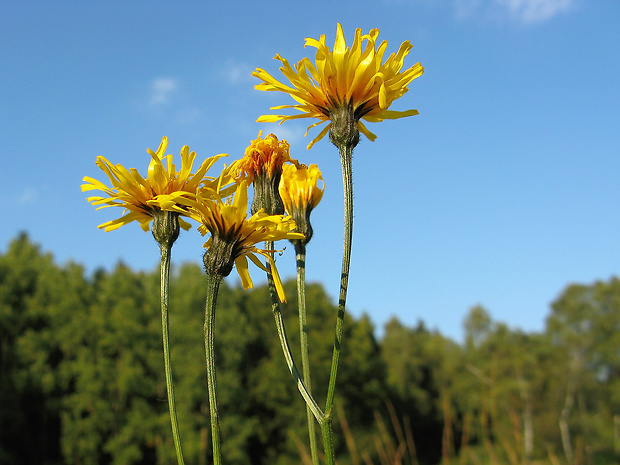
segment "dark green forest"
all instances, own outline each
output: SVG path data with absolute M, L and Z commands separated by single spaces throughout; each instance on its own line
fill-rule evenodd
M 524 333 L 492 320 L 484 307 L 472 307 L 464 323 L 465 341 L 461 345 L 427 328 L 421 320 L 415 327 L 406 327 L 395 318 L 387 323 L 379 340 L 370 318 L 348 316 L 337 393 L 336 445 L 339 464 L 455 464 L 548 464 L 553 465 L 612 464 L 620 463 L 620 280 L 613 278 L 606 282 L 568 285 L 551 306 L 544 333 Z M 88 275 L 79 263 L 59 264 L 23 233 L 0 256 L 0 465 L 176 464 L 166 400 L 159 305 L 159 271 L 137 272 L 120 262 L 112 271 L 98 270 Z M 218 298 L 216 349 L 224 462 L 228 464 L 303 464 L 307 454 L 306 409 L 285 366 L 275 330 L 266 286 L 247 291 L 223 284 Z M 204 273 L 198 264 L 183 264 L 173 271 L 170 302 L 172 358 L 180 425 L 188 464 L 210 464 L 208 404 L 203 358 Z M 327 386 L 336 307 L 319 284 L 310 284 L 307 291 L 313 387 Z M 298 347 L 298 326 L 295 301 L 282 307 L 292 345 Z M 285 283 L 287 295 L 295 296 L 294 281 Z M 384 309 L 400 314 L 408 309 Z

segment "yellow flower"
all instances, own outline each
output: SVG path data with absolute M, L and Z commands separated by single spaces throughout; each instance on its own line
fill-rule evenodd
M 125 207 L 122 217 L 97 226 L 107 231 L 114 230 L 135 220 L 139 222 L 142 229 L 148 231 L 149 225 L 155 214 L 161 211 L 163 207 L 158 196 L 178 192 L 183 195 L 190 194 L 195 194 L 201 184 L 208 188 L 212 188 L 216 183 L 215 178 L 205 177 L 206 173 L 218 159 L 226 155 L 222 154 L 206 159 L 195 174 L 191 173 L 193 163 L 196 157 L 196 152 L 189 152 L 188 146 L 184 146 L 181 151 L 182 166 L 180 171 L 176 171 L 176 167 L 172 161 L 172 155 L 165 154 L 168 144 L 168 137 L 164 137 L 156 152 L 146 148 L 151 158 L 148 169 L 148 174 L 145 179 L 134 167 L 128 170 L 120 164 L 112 165 L 104 156 L 97 156 L 96 165 L 105 172 L 110 180 L 112 187 L 108 187 L 103 183 L 91 177 L 83 177 L 84 183 L 81 187 L 82 191 L 101 190 L 108 196 L 94 196 L 87 198 L 90 203 L 99 207 L 97 209 L 114 206 Z M 187 222 L 180 220 L 181 225 L 185 230 L 190 227 Z
M 293 161 L 290 156 L 290 144 L 285 140 L 279 140 L 274 134 L 270 134 L 262 139 L 262 131 L 259 131 L 258 138 L 252 141 L 245 151 L 244 157 L 232 163 L 229 169 L 236 174 L 238 179 L 246 179 L 248 183 L 252 183 L 255 177 L 264 173 L 269 176 L 273 176 L 275 172 L 281 172 L 282 166 L 285 162 Z
M 287 162 L 298 164 L 296 160 L 290 158 L 290 144 L 285 140 L 279 140 L 273 133 L 262 139 L 262 131 L 259 131 L 258 138 L 252 141 L 245 151 L 245 155 L 240 159 L 232 163 L 230 167 L 231 173 L 238 181 L 244 179 L 249 183 L 253 183 L 254 191 L 254 198 L 250 212 L 254 213 L 263 208 L 267 214 L 273 215 L 284 213 L 284 207 L 278 191 L 283 165 Z
M 296 166 L 288 164 L 283 167 L 282 177 L 280 183 L 279 190 L 284 206 L 286 212 L 292 216 L 296 223 L 296 230 L 304 234 L 304 239 L 300 240 L 306 245 L 311 239 L 313 232 L 310 222 L 310 213 L 318 204 L 322 198 L 325 186 L 321 173 L 317 165 L 313 164 L 308 167 L 304 165 Z M 318 186 L 319 180 L 323 186 Z
M 312 164 L 309 166 L 301 165 L 298 167 L 288 164 L 283 167 L 283 172 L 279 190 L 285 206 L 285 210 L 289 213 L 296 208 L 301 210 L 308 208 L 312 209 L 316 207 L 322 198 L 324 190 L 324 183 L 321 172 L 316 164 Z M 318 187 L 319 179 L 322 184 L 321 188 Z
M 253 284 L 248 269 L 247 257 L 264 271 L 269 271 L 256 255 L 265 256 L 269 262 L 279 298 L 282 302 L 286 302 L 283 286 L 272 256 L 273 252 L 257 248 L 255 244 L 267 241 L 277 241 L 283 239 L 303 239 L 303 234 L 294 232 L 295 223 L 290 216 L 276 215 L 268 215 L 262 209 L 248 218 L 247 214 L 247 180 L 242 180 L 237 186 L 234 195 L 225 202 L 220 198 L 204 197 L 200 191 L 194 198 L 184 197 L 177 193 L 166 196 L 178 204 L 173 210 L 186 212 L 189 217 L 200 223 L 199 232 L 203 235 L 211 234 L 204 246 L 207 250 L 204 257 L 205 270 L 219 274 L 223 277 L 228 276 L 235 264 L 244 289 L 252 288 Z
M 362 35 L 361 30 L 357 28 L 352 46 L 347 48 L 341 24 L 338 24 L 336 38 L 333 51 L 329 50 L 323 34 L 319 40 L 307 37 L 305 45 L 315 47 L 317 51 L 314 65 L 308 58 L 304 58 L 293 68 L 288 61 L 278 54 L 275 58 L 283 64 L 280 70 L 290 82 L 290 86 L 282 83 L 273 77 L 263 69 L 258 68 L 251 74 L 264 82 L 254 86 L 259 90 L 284 92 L 289 94 L 298 104 L 272 107 L 272 110 L 292 108 L 303 112 L 295 115 L 264 115 L 258 118 L 259 122 L 281 122 L 301 118 L 319 118 L 319 122 L 309 126 L 307 130 L 324 122 L 331 121 L 309 145 L 308 148 L 325 136 L 332 127 L 336 115 L 344 110 L 351 112 L 359 130 L 371 140 L 375 140 L 376 136 L 370 132 L 360 120 L 363 119 L 369 122 L 379 122 L 385 119 L 394 119 L 418 114 L 418 110 L 398 111 L 387 110 L 393 102 L 408 91 L 408 84 L 424 73 L 424 68 L 418 63 L 401 73 L 405 58 L 412 46 L 408 41 L 402 43 L 397 53 L 393 53 L 382 63 L 388 41 L 381 42 L 377 48 L 378 29 L 373 29 L 366 35 Z

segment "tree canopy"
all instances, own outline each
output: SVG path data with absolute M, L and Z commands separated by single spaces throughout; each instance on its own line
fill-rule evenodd
M 569 285 L 551 306 L 546 329 L 541 333 L 524 333 L 492 320 L 488 311 L 480 306 L 472 308 L 464 322 L 465 341 L 462 345 L 426 328 L 423 322 L 408 328 L 392 317 L 379 340 L 368 316 L 348 317 L 337 394 L 336 447 L 339 464 L 535 464 L 611 464 L 620 461 L 620 280 L 613 278 L 606 282 Z M 0 256 L 0 464 L 67 464 L 172 464 L 176 462 L 168 417 L 160 331 L 158 270 L 138 273 L 120 262 L 112 271 L 98 270 L 89 275 L 78 263 L 60 265 L 22 233 Z M 299 464 L 307 453 L 305 407 L 285 366 L 275 330 L 266 286 L 249 292 L 223 283 L 218 300 L 216 348 L 224 460 L 230 464 Z M 208 405 L 203 352 L 204 272 L 196 263 L 177 266 L 172 277 L 170 307 L 172 356 L 180 427 L 188 463 L 210 464 Z M 320 401 L 327 384 L 336 308 L 319 283 L 306 288 L 313 384 Z M 298 347 L 299 330 L 294 299 L 282 307 L 292 347 Z M 284 283 L 288 295 L 295 295 L 295 282 Z M 384 309 L 388 313 L 405 309 Z

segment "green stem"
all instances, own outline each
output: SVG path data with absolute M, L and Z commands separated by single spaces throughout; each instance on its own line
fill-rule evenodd
M 179 465 L 184 465 L 184 462 L 179 431 L 172 375 L 169 339 L 169 321 L 168 317 L 169 295 L 170 255 L 171 255 L 172 241 L 169 241 L 160 243 L 161 262 L 160 272 L 161 305 L 162 327 L 162 332 L 164 359 L 165 376 L 169 411 L 177 459 Z
M 309 359 L 308 333 L 305 290 L 305 272 L 306 250 L 305 244 L 298 240 L 294 242 L 296 252 L 297 274 L 298 309 L 300 329 L 300 343 L 303 380 L 307 390 L 311 395 L 311 379 Z M 312 460 L 313 465 L 319 465 L 315 420 L 310 407 L 306 404 L 309 440 Z
M 322 411 L 307 389 L 296 365 L 294 360 L 288 339 L 280 307 L 279 300 L 271 272 L 268 272 L 268 282 L 272 306 L 272 312 L 274 316 L 277 331 L 284 357 L 290 372 L 294 379 L 301 395 L 310 410 L 319 423 L 323 422 L 324 416 Z M 266 250 L 274 250 L 274 246 L 273 241 L 265 241 Z M 266 265 L 269 270 L 270 265 L 268 261 Z
M 321 430 L 324 445 L 325 463 L 327 465 L 335 465 L 335 455 L 333 439 L 333 433 L 332 422 L 333 418 L 331 414 L 323 420 L 325 421 L 319 423 Z
M 353 218 L 353 197 L 352 162 L 353 144 L 338 144 L 342 168 L 344 205 L 344 229 L 343 252 L 340 291 L 331 369 L 325 408 L 325 421 L 320 423 L 325 448 L 326 464 L 334 464 L 333 437 L 333 406 L 341 346 L 343 335 L 343 329 L 350 264 L 350 259 L 352 240 Z
M 223 277 L 217 273 L 207 273 L 207 294 L 205 311 L 204 335 L 207 378 L 210 413 L 211 433 L 214 465 L 221 465 L 220 437 L 220 429 L 217 396 L 216 373 L 214 345 L 215 313 L 219 286 Z
M 353 218 L 353 194 L 352 171 L 352 157 L 353 147 L 349 146 L 340 147 L 340 153 L 342 168 L 344 203 L 344 230 L 343 253 L 340 290 L 338 312 L 336 325 L 334 346 L 326 404 L 325 412 L 331 412 L 333 405 L 335 389 L 343 331 L 343 325 L 344 321 L 350 264 L 350 259 L 352 240 Z

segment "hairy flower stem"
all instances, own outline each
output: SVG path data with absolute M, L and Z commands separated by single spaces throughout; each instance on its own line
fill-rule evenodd
M 306 308 L 305 283 L 305 275 L 306 245 L 301 241 L 297 239 L 294 243 L 296 252 L 297 274 L 297 284 L 298 310 L 300 329 L 300 343 L 303 380 L 307 390 L 311 395 L 311 380 L 309 359 L 308 332 Z M 315 420 L 309 405 L 306 406 L 307 414 L 308 430 L 311 454 L 313 465 L 319 465 Z
M 325 422 L 320 424 L 326 451 L 326 464 L 328 447 L 333 451 L 333 432 L 332 427 L 334 398 L 341 346 L 343 335 L 343 329 L 350 264 L 350 259 L 352 240 L 353 218 L 353 193 L 352 170 L 352 157 L 353 149 L 356 143 L 335 143 L 339 149 L 342 167 L 344 206 L 344 229 L 343 254 L 339 300 L 332 360 L 325 410 Z
M 213 465 L 221 465 L 220 438 L 220 429 L 218 409 L 214 344 L 215 316 L 215 312 L 219 287 L 223 277 L 219 273 L 213 272 L 207 272 L 207 293 L 205 311 L 204 333 L 206 365 L 210 415 L 211 432 L 213 456 Z
M 285 360 L 292 376 L 302 397 L 316 419 L 320 424 L 324 419 L 325 415 L 307 389 L 297 367 L 293 357 L 285 327 L 280 307 L 279 300 L 272 274 L 268 271 L 268 283 L 272 306 L 272 311 L 274 318 L 278 335 Z M 266 241 L 265 246 L 266 250 L 274 250 L 274 245 L 272 241 Z M 266 261 L 266 266 L 269 271 L 270 264 Z
M 161 309 L 162 321 L 162 332 L 164 359 L 165 376 L 169 411 L 177 459 L 179 465 L 184 465 L 184 461 L 181 444 L 181 440 L 179 432 L 172 375 L 169 339 L 169 321 L 168 317 L 169 291 L 170 257 L 173 240 L 160 242 L 161 263 L 160 268 Z

